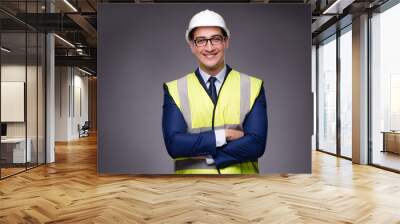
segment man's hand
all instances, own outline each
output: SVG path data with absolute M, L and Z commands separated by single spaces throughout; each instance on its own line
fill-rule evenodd
M 225 134 L 227 142 L 228 141 L 232 141 L 240 138 L 243 137 L 244 133 L 245 132 L 233 129 L 225 129 Z

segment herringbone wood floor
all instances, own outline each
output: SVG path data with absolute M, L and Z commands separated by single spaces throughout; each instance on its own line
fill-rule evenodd
M 0 223 L 374 223 L 400 223 L 400 175 L 368 166 L 351 165 L 351 162 L 318 152 L 313 152 L 313 174 L 291 175 L 287 178 L 276 175 L 260 176 L 226 177 L 136 176 L 99 176 L 96 172 L 96 138 L 91 137 L 66 144 L 57 144 L 56 163 L 40 167 L 7 179 L 0 181 Z

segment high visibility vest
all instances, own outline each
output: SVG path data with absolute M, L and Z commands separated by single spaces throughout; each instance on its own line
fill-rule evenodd
M 218 99 L 215 106 L 206 90 L 200 82 L 195 73 L 191 73 L 179 79 L 166 83 L 169 92 L 174 101 L 182 113 L 188 128 L 188 133 L 199 133 L 205 131 L 231 128 L 229 129 L 243 130 L 243 123 L 246 115 L 248 114 L 261 90 L 262 80 L 239 72 L 232 69 L 227 75 L 224 82 L 221 87 L 218 95 Z M 180 174 L 249 174 L 258 173 L 258 164 L 257 160 L 231 165 L 225 168 L 217 169 L 215 165 L 208 165 L 203 157 L 175 158 L 175 173 Z

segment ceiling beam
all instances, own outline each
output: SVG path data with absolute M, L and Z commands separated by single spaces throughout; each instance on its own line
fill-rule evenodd
M 75 66 L 86 67 L 90 69 L 95 72 L 96 72 L 97 65 L 96 58 L 95 58 L 88 56 L 55 56 L 55 65 L 58 66 Z

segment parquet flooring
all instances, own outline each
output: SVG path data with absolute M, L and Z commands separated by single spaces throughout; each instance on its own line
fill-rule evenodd
M 0 181 L 0 223 L 212 223 L 372 223 L 400 223 L 400 175 L 369 166 L 354 165 L 349 161 L 318 152 L 313 152 L 313 174 L 291 174 L 287 178 L 279 175 L 214 177 L 206 176 L 191 176 L 187 177 L 168 175 L 150 176 L 112 175 L 98 175 L 96 171 L 96 140 L 94 136 L 65 144 L 56 144 L 56 163 L 42 166 L 18 175 Z
M 19 168 L 1 168 L 1 173 L 2 177 L 6 177 L 17 173 L 25 170 L 25 167 L 21 168 L 17 167 Z

